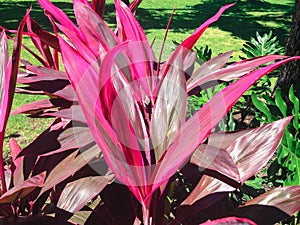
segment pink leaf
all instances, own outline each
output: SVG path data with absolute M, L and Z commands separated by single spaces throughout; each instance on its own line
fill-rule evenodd
M 196 150 L 193 154 L 190 161 L 191 163 L 200 167 L 203 169 L 208 169 L 216 171 L 228 177 L 237 181 L 237 183 L 240 179 L 240 176 L 237 165 L 235 163 L 229 153 L 223 149 L 218 148 L 213 146 L 202 144 L 196 149 Z
M 61 161 L 49 174 L 40 193 L 40 195 L 54 187 L 71 176 L 86 165 L 93 159 L 99 157 L 100 153 L 100 151 L 98 147 L 94 145 L 80 154 L 81 155 L 75 156 L 79 153 L 76 151 L 71 154 Z
M 244 218 L 231 217 L 226 217 L 228 218 L 216 219 L 218 220 L 209 221 L 204 223 L 198 224 L 201 225 L 257 225 L 256 223 L 248 219 Z
M 245 207 L 254 205 L 258 205 L 273 206 L 279 209 L 287 214 L 291 216 L 300 210 L 300 186 L 288 186 L 286 187 L 282 187 L 276 188 L 261 195 L 249 201 L 244 205 Z
M 238 167 L 240 174 L 241 182 L 243 183 L 246 181 L 261 169 L 271 158 L 278 147 L 282 138 L 284 131 L 286 127 L 289 123 L 293 117 L 289 117 L 252 130 L 240 137 L 226 149 L 230 154 L 234 160 Z
M 12 161 L 15 168 L 13 172 L 14 172 L 15 175 L 15 172 L 20 166 L 22 162 L 23 158 L 24 157 L 17 158 L 17 157 L 21 151 L 22 150 L 19 145 L 16 141 L 16 140 L 12 138 L 9 142 L 9 146 L 12 158 Z
M 67 184 L 65 188 L 64 188 L 57 204 L 58 208 L 65 210 L 71 213 L 76 213 L 82 208 L 91 200 L 101 192 L 109 183 L 113 179 L 113 175 L 107 175 L 103 176 L 86 177 L 79 179 Z
M 235 188 L 230 186 L 227 184 L 213 177 L 208 176 L 204 175 L 190 194 L 182 203 L 182 205 L 191 205 L 195 203 L 197 201 L 211 194 L 219 192 L 231 192 L 235 190 Z M 215 202 L 211 201 L 210 203 L 211 205 Z M 220 199 L 215 199 L 218 200 Z
M 281 59 L 286 58 L 285 56 L 275 55 L 270 55 L 258 58 L 242 61 L 231 65 L 227 67 L 223 68 L 216 69 L 220 63 L 219 60 L 227 60 L 226 55 L 220 55 L 210 60 L 203 64 L 198 70 L 193 73 L 191 77 L 188 81 L 188 91 L 192 90 L 194 87 L 203 85 L 207 82 L 214 80 L 230 81 L 246 74 L 252 71 L 259 66 L 272 61 Z M 223 63 L 225 62 L 220 62 Z
M 271 71 L 283 64 L 291 60 L 300 59 L 300 57 L 292 57 L 257 70 L 241 78 L 237 81 L 233 83 L 217 94 L 206 104 L 191 118 L 186 122 L 178 132 L 174 139 L 174 141 L 167 150 L 165 155 L 157 166 L 153 177 L 155 186 L 157 187 L 175 173 L 175 172 L 187 159 L 203 141 L 207 137 L 210 132 L 219 122 L 231 107 L 248 88 L 261 77 Z
M 38 187 L 42 187 L 44 182 L 45 176 L 46 178 L 46 173 L 44 172 L 40 174 L 30 178 L 26 180 L 21 184 L 16 186 L 9 190 L 4 194 L 0 197 L 0 203 L 9 203 L 13 204 L 17 199 L 21 199 L 23 198 L 31 192 Z
M 165 77 L 162 81 L 157 95 L 156 97 L 156 101 L 151 119 L 150 130 L 150 134 L 153 146 L 155 153 L 156 162 L 158 162 L 164 152 L 172 142 L 176 133 L 181 127 L 185 121 L 186 99 L 186 86 L 184 72 L 182 68 L 183 66 L 182 58 L 177 57 L 173 63 L 170 67 Z

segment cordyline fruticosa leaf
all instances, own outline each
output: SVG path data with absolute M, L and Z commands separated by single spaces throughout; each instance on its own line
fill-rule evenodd
M 5 179 L 3 163 L 3 141 L 5 129 L 8 118 L 11 108 L 15 89 L 16 85 L 21 49 L 23 31 L 26 20 L 29 14 L 29 10 L 20 24 L 18 28 L 17 34 L 15 38 L 14 46 L 11 60 L 9 60 L 8 55 L 7 42 L 7 38 L 3 30 L 1 33 L 0 38 L 0 54 L 1 52 L 0 59 L 1 57 L 0 66 L 0 77 L 1 75 L 0 82 L 0 101 L 1 105 L 0 114 L 0 172 L 2 187 L 2 191 L 4 194 L 7 190 Z
M 90 145 L 88 146 L 80 149 L 80 151 L 78 150 L 73 152 L 60 162 L 58 164 L 50 173 L 48 176 L 42 189 L 40 195 L 45 192 L 54 187 L 74 174 L 86 165 L 89 164 L 92 160 L 97 158 L 101 158 L 101 156 L 99 148 L 95 145 Z M 77 154 L 81 151 L 83 151 L 79 155 Z
M 45 173 L 40 173 L 42 174 L 37 175 L 26 180 L 23 183 L 16 186 L 9 190 L 4 194 L 0 197 L 0 203 L 13 203 L 18 199 L 20 198 L 21 199 L 27 195 L 35 189 L 35 188 L 43 186 L 46 175 Z
M 107 186 L 114 176 L 107 174 L 109 175 L 99 176 L 87 177 L 76 180 L 67 184 L 62 193 L 58 202 L 57 207 L 58 207 L 72 213 L 75 213 L 85 206 L 85 205 L 97 195 Z
M 210 221 L 203 223 L 199 224 L 202 225 L 255 225 L 257 224 L 248 219 L 244 218 L 228 217 L 229 218 L 224 218 L 216 220 Z
M 131 12 L 142 1 L 136 0 L 128 7 L 120 0 L 115 0 L 117 23 L 117 28 L 114 33 L 102 19 L 105 1 L 95 0 L 91 4 L 86 0 L 73 0 L 76 22 L 76 26 L 67 15 L 48 0 L 38 0 L 54 26 L 54 18 L 57 26 L 64 35 L 59 34 L 53 25 L 55 36 L 43 31 L 37 23 L 28 17 L 27 21 L 28 31 L 37 53 L 27 48 L 44 66 L 40 67 L 32 65 L 27 60 L 22 60 L 24 72 L 18 81 L 24 85 L 17 90 L 24 93 L 48 95 L 49 99 L 31 103 L 20 108 L 15 112 L 28 114 L 32 117 L 55 117 L 55 122 L 31 144 L 18 154 L 24 158 L 12 159 L 19 165 L 16 173 L 24 172 L 24 177 L 30 177 L 43 171 L 47 171 L 47 177 L 41 191 L 35 190 L 26 199 L 34 201 L 35 210 L 43 213 L 42 205 L 48 201 L 55 206 L 71 213 L 86 209 L 86 204 L 100 193 L 101 201 L 87 219 L 86 224 L 142 224 L 149 225 L 153 221 L 158 224 L 172 222 L 196 221 L 201 211 L 209 210 L 222 201 L 228 192 L 234 190 L 263 167 L 277 148 L 285 128 L 291 117 L 245 132 L 211 134 L 211 130 L 221 121 L 231 107 L 248 88 L 261 77 L 284 63 L 300 57 L 286 58 L 282 56 L 267 56 L 240 62 L 226 66 L 232 52 L 222 54 L 205 63 L 193 73 L 195 54 L 190 51 L 209 25 L 218 20 L 221 14 L 232 5 L 224 6 L 178 46 L 166 62 L 156 62 L 152 49 L 142 28 Z M 187 121 L 185 115 L 187 96 L 191 94 L 212 81 L 233 81 L 233 82 L 217 94 L 192 117 Z M 241 218 L 231 218 L 206 222 L 210 224 L 253 224 L 246 215 L 230 214 Z M 190 194 L 185 192 L 180 195 L 180 189 L 185 189 L 185 180 L 193 176 L 187 172 L 198 170 Z M 296 210 L 295 206 L 282 202 L 275 201 L 266 204 L 290 208 L 289 214 Z M 61 54 L 65 73 L 59 70 L 57 54 Z M 221 217 L 207 215 L 200 222 Z M 275 60 L 280 61 L 255 70 L 257 67 Z M 104 173 L 97 171 L 95 164 L 106 169 Z M 12 141 L 12 149 L 19 153 L 19 147 Z M 121 184 L 108 184 L 115 177 Z M 292 189 L 286 189 L 299 203 Z M 23 183 L 21 179 L 15 180 L 18 188 Z M 120 213 L 120 200 L 126 205 Z M 106 174 L 108 165 L 114 176 Z M 92 168 L 96 170 L 92 175 L 87 171 Z M 186 162 L 186 166 L 182 175 L 180 170 Z M 262 200 L 252 200 L 254 204 L 259 204 Z M 23 210 L 22 204 L 15 207 Z M 56 217 L 64 215 L 58 211 Z
M 223 174 L 232 179 L 238 178 L 236 181 L 241 184 L 247 180 L 260 170 L 269 160 L 277 149 L 286 127 L 292 118 L 289 117 L 284 119 L 271 123 L 249 131 L 235 140 L 235 141 L 224 150 L 228 153 L 228 155 L 223 153 L 223 149 L 220 150 L 216 147 L 205 146 L 197 150 L 191 158 L 191 162 L 199 166 L 210 169 L 215 170 L 220 173 Z M 195 189 L 191 192 L 190 196 L 181 204 L 186 204 L 191 205 L 205 196 L 217 192 L 224 192 L 231 189 L 220 181 L 216 179 L 212 179 L 204 175 Z M 218 168 L 213 165 L 208 165 L 214 163 L 214 160 L 219 160 L 220 167 Z M 231 157 L 232 163 L 231 162 L 233 168 L 226 167 L 231 164 L 227 162 Z M 223 162 L 226 162 L 227 166 L 221 166 Z M 206 151 L 210 152 L 209 157 L 211 158 L 208 158 Z M 223 177 L 217 176 L 221 181 Z M 203 152 L 205 153 L 200 153 L 199 150 Z M 204 161 L 207 165 L 205 166 Z

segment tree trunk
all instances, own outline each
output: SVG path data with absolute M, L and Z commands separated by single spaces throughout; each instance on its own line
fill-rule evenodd
M 295 60 L 290 62 L 285 65 L 284 66 L 280 78 L 279 76 L 278 84 L 282 91 L 284 96 L 287 97 L 288 95 L 288 91 L 292 84 L 293 86 L 294 84 L 294 89 L 296 90 L 296 94 L 299 98 L 300 94 L 300 62 L 299 60 Z M 300 55 L 300 0 L 295 0 L 295 8 L 292 22 L 291 29 L 289 37 L 287 41 L 286 50 L 286 55 L 291 56 L 293 56 Z

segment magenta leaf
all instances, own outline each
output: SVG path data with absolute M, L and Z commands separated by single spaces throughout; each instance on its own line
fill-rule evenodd
M 46 173 L 44 172 L 40 174 L 32 177 L 24 181 L 23 183 L 16 186 L 9 190 L 4 194 L 0 197 L 0 203 L 13 203 L 18 199 L 22 199 L 36 188 L 38 187 L 42 187 L 44 183 L 44 180 L 46 176 Z
M 86 177 L 79 179 L 67 184 L 62 193 L 57 204 L 57 208 L 58 207 L 72 213 L 76 213 L 78 211 L 103 190 L 109 183 L 113 178 L 115 176 L 111 175 L 106 175 L 104 176 L 100 176 Z
M 187 49 L 191 49 L 204 32 L 210 25 L 218 20 L 224 11 L 234 5 L 232 4 L 228 4 L 230 5 L 223 6 L 217 13 L 217 14 L 212 17 L 205 22 L 191 35 L 183 41 L 180 45 L 180 46 L 185 48 Z
M 231 217 L 226 217 L 228 218 L 216 219 L 218 220 L 209 221 L 204 223 L 198 224 L 201 225 L 257 225 L 256 223 L 248 219 L 244 218 Z
M 88 6 L 83 4 L 78 1 L 74 1 L 74 10 L 77 22 L 79 26 L 80 30 L 85 37 L 87 44 L 92 51 L 96 57 L 101 57 L 110 49 L 116 46 L 120 42 L 110 28 L 105 23 L 102 18 L 97 15 L 94 10 Z
M 33 34 L 29 37 L 31 38 L 32 42 L 44 58 L 44 61 L 47 63 L 46 66 L 49 67 L 55 68 L 56 66 L 53 59 L 52 54 L 48 45 L 44 43 L 43 42 L 40 38 Z M 41 30 L 38 24 L 29 17 L 27 19 L 27 28 L 30 33 L 33 33 L 32 28 L 32 23 L 34 23 L 36 28 L 40 30 Z
M 81 37 L 81 34 L 78 29 L 68 17 L 62 10 L 58 8 L 54 5 L 48 0 L 38 0 L 38 2 L 42 7 L 43 8 L 55 18 L 57 19 L 59 23 L 66 27 L 67 27 L 73 31 L 74 33 L 80 37 Z
M 23 19 L 20 24 L 16 35 L 11 60 L 8 62 L 7 38 L 4 32 L 1 33 L 0 38 L 0 54 L 1 52 L 0 59 L 1 59 L 0 64 L 0 99 L 1 106 L 0 111 L 0 175 L 2 183 L 2 191 L 4 194 L 7 190 L 5 179 L 4 169 L 3 164 L 3 141 L 6 125 L 9 115 L 11 108 L 15 90 L 17 78 L 20 57 L 21 51 L 22 39 L 23 31 L 27 17 L 28 17 L 29 11 L 28 11 Z

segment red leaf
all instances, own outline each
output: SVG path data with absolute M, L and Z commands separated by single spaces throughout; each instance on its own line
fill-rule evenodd
M 105 0 L 92 0 L 92 7 L 95 12 L 101 17 L 103 17 L 105 8 Z

